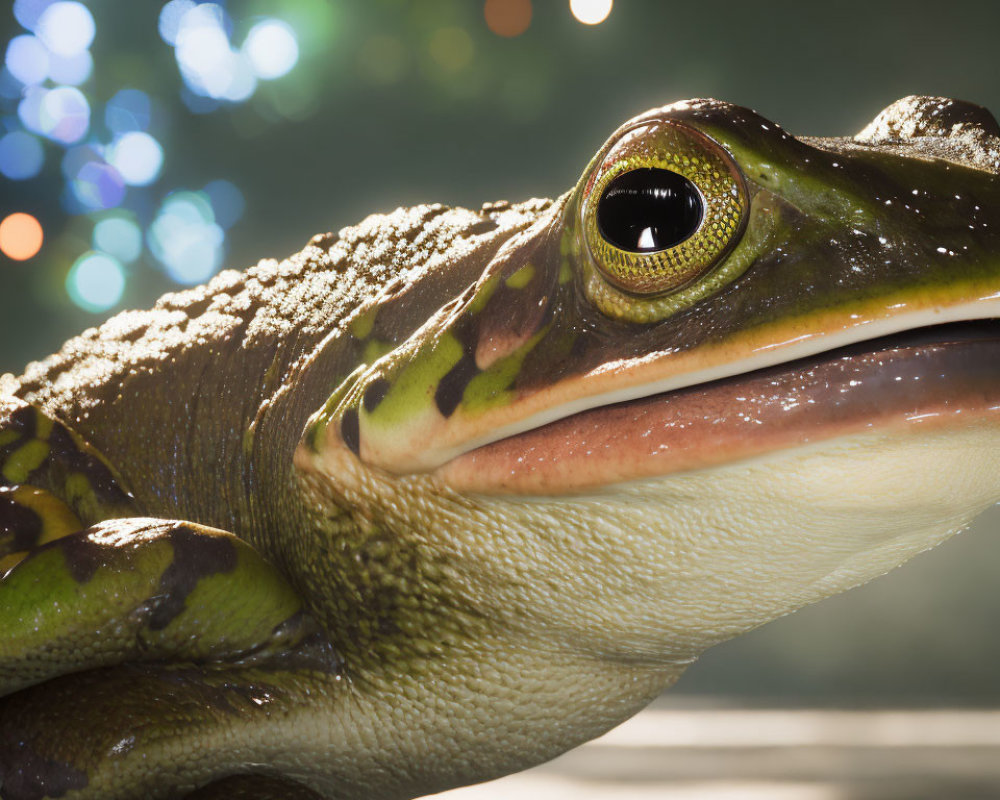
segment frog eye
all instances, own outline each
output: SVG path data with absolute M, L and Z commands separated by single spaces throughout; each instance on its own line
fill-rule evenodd
M 720 145 L 693 129 L 673 123 L 647 123 L 625 133 L 607 153 L 588 182 L 582 207 L 585 238 L 596 269 L 612 287 L 637 295 L 660 295 L 685 287 L 710 271 L 734 244 L 743 227 L 748 206 L 746 183 L 731 157 Z

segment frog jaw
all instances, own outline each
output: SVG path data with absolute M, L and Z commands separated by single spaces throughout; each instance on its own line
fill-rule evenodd
M 438 401 L 427 403 L 422 416 L 411 417 L 382 438 L 361 403 L 360 437 L 348 445 L 365 464 L 398 475 L 431 471 L 451 487 L 464 491 L 532 494 L 574 492 L 621 481 L 699 468 L 859 430 L 948 423 L 993 413 L 1000 397 L 1000 382 L 984 378 L 982 367 L 1000 355 L 1000 349 L 983 340 L 953 344 L 946 324 L 1000 317 L 1000 296 L 975 285 L 864 307 L 795 319 L 736 334 L 719 342 L 681 352 L 668 351 L 600 365 L 534 391 L 507 392 L 506 402 L 478 412 L 474 404 L 457 403 L 446 417 Z M 910 346 L 904 337 L 887 343 L 883 339 L 934 326 L 942 332 L 942 341 Z M 343 390 L 349 396 L 362 399 L 386 366 L 378 364 Z M 326 448 L 345 446 L 343 417 L 324 420 Z M 521 332 L 512 360 L 522 363 L 540 335 Z M 893 385 L 884 385 L 883 361 L 895 368 Z M 449 334 L 462 314 L 454 310 L 443 328 Z M 841 349 L 854 346 L 859 351 L 844 356 Z

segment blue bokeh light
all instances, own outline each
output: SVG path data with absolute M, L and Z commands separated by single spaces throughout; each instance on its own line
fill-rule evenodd
M 249 32 L 242 49 L 248 58 L 255 76 L 263 80 L 276 79 L 288 73 L 297 63 L 299 54 L 298 43 L 294 30 L 285 22 L 275 19 L 265 19 L 255 25 Z
M 146 93 L 136 89 L 127 88 L 118 91 L 108 102 L 105 108 L 105 124 L 112 133 L 121 134 L 131 131 L 146 131 L 150 124 L 152 113 L 152 101 Z
M 121 204 L 125 196 L 126 186 L 120 174 L 109 164 L 94 160 L 83 164 L 70 183 L 74 197 L 88 210 L 102 210 L 116 207 Z
M 48 6 L 38 18 L 35 30 L 41 40 L 51 53 L 66 57 L 73 56 L 88 49 L 93 40 L 96 30 L 94 19 L 87 7 L 75 0 L 60 0 Z
M 49 90 L 39 86 L 26 87 L 18 106 L 17 112 L 22 124 L 30 131 L 41 134 L 45 133 L 41 120 L 41 105 Z
M 13 13 L 17 21 L 25 28 L 29 30 L 34 31 L 42 14 L 55 0 L 14 0 L 13 7 Z
M 92 251 L 88 251 L 79 257 L 70 269 L 66 279 L 66 289 L 72 301 L 79 307 L 91 312 L 103 312 L 120 302 L 126 282 L 124 267 L 118 260 L 108 254 Z
M 215 220 L 222 228 L 227 229 L 237 222 L 242 216 L 245 210 L 245 202 L 242 192 L 232 182 L 222 179 L 218 179 L 206 184 L 203 190 L 208 197 L 214 210 Z
M 77 142 L 85 136 L 89 128 L 90 107 L 86 98 L 77 88 L 60 86 L 45 93 L 41 100 L 38 118 L 41 132 L 49 138 L 65 144 Z
M 48 76 L 54 83 L 75 86 L 82 84 L 89 78 L 93 70 L 93 60 L 89 51 L 85 50 L 71 56 L 62 56 L 54 54 L 49 55 L 49 63 Z
M 11 39 L 7 47 L 5 55 L 5 65 L 11 74 L 19 81 L 26 86 L 31 86 L 42 83 L 48 75 L 50 66 L 50 58 L 49 53 L 44 44 L 35 36 L 28 34 L 22 34 Z
M 172 194 L 166 198 L 148 231 L 147 238 L 150 249 L 172 279 L 182 284 L 193 285 L 205 281 L 220 268 L 224 254 L 225 233 L 216 222 L 211 203 L 204 193 L 183 191 Z
M 99 162 L 103 161 L 102 155 L 94 145 L 85 144 L 68 148 L 63 156 L 61 164 L 62 173 L 67 180 L 71 180 L 77 177 L 84 165 L 90 162 Z
M 130 263 L 138 259 L 141 254 L 143 246 L 142 231 L 131 215 L 124 212 L 114 212 L 99 220 L 95 225 L 92 236 L 92 243 L 94 248 L 107 253 L 124 263 Z
M 6 177 L 13 180 L 22 180 L 34 177 L 38 174 L 44 164 L 44 152 L 40 142 L 37 137 L 29 133 L 21 131 L 13 131 L 0 138 L 0 172 Z
M 189 11 L 194 8 L 196 4 L 193 0 L 171 0 L 162 7 L 158 20 L 158 30 L 161 37 L 168 45 L 175 46 L 183 17 Z
M 119 173 L 127 185 L 144 186 L 154 182 L 159 175 L 163 161 L 163 150 L 160 144 L 148 133 L 137 131 L 130 131 L 116 138 L 108 152 L 108 161 Z

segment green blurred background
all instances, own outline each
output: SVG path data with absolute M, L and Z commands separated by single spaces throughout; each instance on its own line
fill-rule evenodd
M 692 2 L 620 0 L 600 25 L 581 24 L 562 0 L 399 0 L 232 0 L 218 3 L 18 0 L 0 10 L 0 42 L 6 55 L 0 83 L 0 218 L 19 211 L 37 218 L 46 236 L 40 253 L 21 262 L 0 254 L 0 370 L 17 372 L 79 330 L 228 266 L 241 268 L 263 257 L 284 257 L 314 234 L 351 224 L 371 212 L 429 200 L 478 206 L 482 201 L 556 195 L 571 186 L 595 149 L 620 122 L 649 107 L 689 97 L 713 96 L 753 107 L 795 134 L 852 135 L 893 99 L 912 93 L 954 96 L 1000 110 L 997 46 L 1000 6 L 997 2 Z M 994 591 L 1000 517 L 992 511 L 967 535 L 868 586 L 787 618 L 709 652 L 671 693 L 736 696 L 747 702 L 882 705 L 985 704 L 1000 700 L 993 664 L 1000 659 L 1000 592 Z

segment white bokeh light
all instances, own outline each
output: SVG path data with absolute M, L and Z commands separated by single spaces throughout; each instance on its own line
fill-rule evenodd
M 93 60 L 89 51 L 85 50 L 71 56 L 61 56 L 53 54 L 50 56 L 48 74 L 49 78 L 55 83 L 59 84 L 76 86 L 85 82 L 90 76 L 93 70 Z
M 87 311 L 96 312 L 104 311 L 116 305 L 121 299 L 125 286 L 125 272 L 120 262 L 108 254 L 90 251 L 78 258 L 71 268 L 66 279 L 67 292 L 74 303 Z
M 153 182 L 159 175 L 163 160 L 163 149 L 156 139 L 147 133 L 138 131 L 132 131 L 119 136 L 112 144 L 108 151 L 107 160 L 119 173 L 127 185 L 144 186 Z
M 96 30 L 94 20 L 89 10 L 81 3 L 74 0 L 61 0 L 48 6 L 38 19 L 36 32 L 41 40 L 52 53 L 65 57 L 70 57 L 88 49 L 93 40 Z
M 106 252 L 123 262 L 129 263 L 138 259 L 141 254 L 143 246 L 142 233 L 138 225 L 129 217 L 119 212 L 111 216 L 105 217 L 96 223 L 92 235 L 92 242 L 95 249 Z
M 571 12 L 576 19 L 581 22 L 588 25 L 594 25 L 602 23 L 609 15 L 612 9 L 613 4 L 613 0 L 570 0 L 570 6 Z
M 213 275 L 221 266 L 224 254 L 225 233 L 215 221 L 213 209 L 208 197 L 201 192 L 184 192 L 173 193 L 166 199 L 148 231 L 147 237 L 150 249 L 172 279 L 180 284 L 191 285 L 203 282 Z
M 256 24 L 248 33 L 242 49 L 247 56 L 257 77 L 264 80 L 276 79 L 288 73 L 297 63 L 299 55 L 298 43 L 293 29 L 285 22 L 275 19 L 266 19 Z
M 21 83 L 27 86 L 40 84 L 48 76 L 50 65 L 50 55 L 44 44 L 37 38 L 29 34 L 25 34 L 12 38 L 7 47 L 5 55 L 5 64 L 9 72 Z
M 66 144 L 77 142 L 85 136 L 89 128 L 90 109 L 86 97 L 75 87 L 60 86 L 45 93 L 41 101 L 39 112 L 39 123 L 41 132 L 50 139 Z

